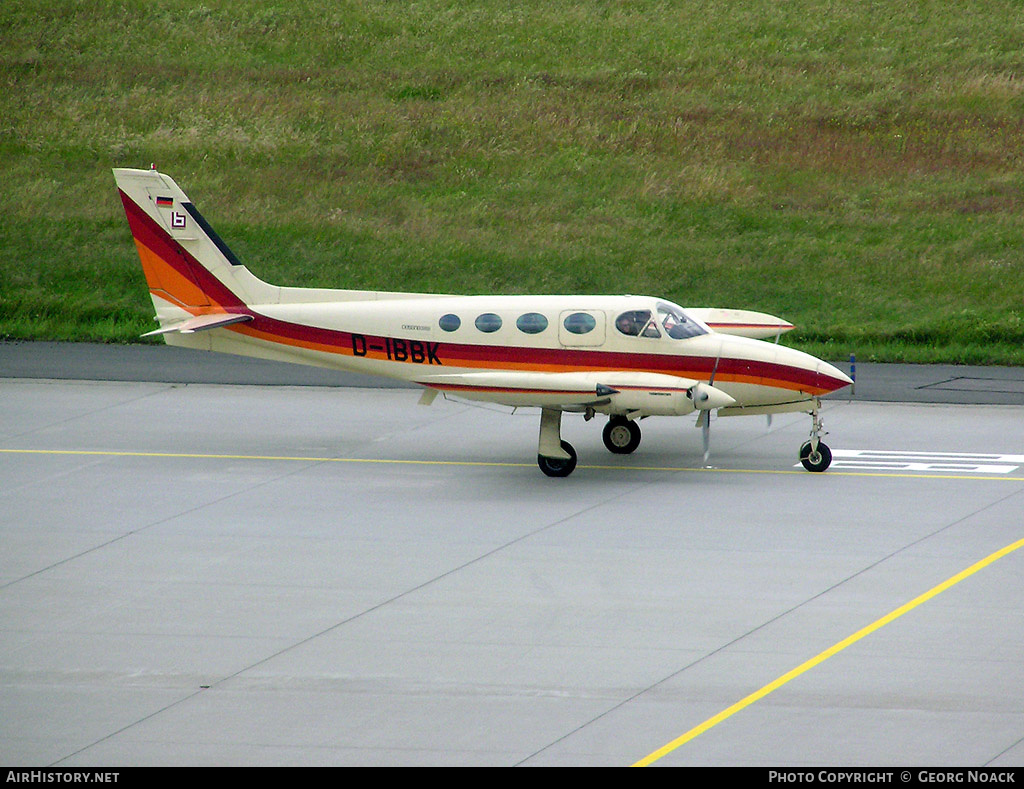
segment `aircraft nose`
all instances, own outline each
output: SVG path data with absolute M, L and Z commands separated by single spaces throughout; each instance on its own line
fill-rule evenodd
M 830 392 L 840 389 L 853 383 L 852 379 L 836 367 L 826 362 L 819 360 L 816 369 L 817 382 L 820 387 Z
M 778 363 L 788 366 L 801 383 L 800 391 L 810 394 L 821 395 L 836 391 L 853 383 L 852 379 L 836 367 L 812 355 L 785 346 L 775 345 L 775 358 Z

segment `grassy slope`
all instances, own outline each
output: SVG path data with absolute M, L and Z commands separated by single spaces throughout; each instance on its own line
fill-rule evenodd
M 1024 364 L 1024 257 L 1020 242 L 1024 228 L 1024 12 L 1018 2 L 833 3 L 824 0 L 695 2 L 368 3 L 309 0 L 280 6 L 226 2 L 25 2 L 0 8 L 0 211 L 0 337 L 129 340 L 151 327 L 151 309 L 109 171 L 111 166 L 158 166 L 175 177 L 256 275 L 281 284 L 458 292 L 648 292 L 686 304 L 746 307 L 782 315 L 801 327 L 790 342 L 828 356 Z

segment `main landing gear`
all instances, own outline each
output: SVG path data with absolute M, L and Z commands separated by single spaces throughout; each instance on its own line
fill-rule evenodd
M 538 464 L 543 473 L 550 477 L 565 477 L 572 473 L 577 464 L 577 455 L 573 447 L 569 442 L 562 440 L 559 447 L 568 455 L 565 459 L 546 457 L 543 455 L 538 454 Z
M 571 474 L 577 464 L 577 455 L 572 445 L 560 438 L 561 410 L 543 408 L 541 414 L 540 431 L 538 447 L 538 465 L 543 473 L 550 477 L 565 477 Z
M 629 454 L 635 451 L 641 442 L 641 431 L 637 422 L 620 416 L 614 416 L 609 420 L 604 429 L 602 437 L 606 448 L 614 454 Z
M 538 466 L 544 474 L 550 477 L 565 477 L 572 473 L 577 464 L 577 455 L 571 444 L 561 439 L 560 434 L 561 411 L 554 409 L 542 409 L 538 450 Z M 612 452 L 618 454 L 629 454 L 636 450 L 641 440 L 641 430 L 636 421 L 617 416 L 610 419 L 603 431 L 603 439 L 606 447 Z
M 832 453 L 828 446 L 821 441 L 821 435 L 828 435 L 823 430 L 823 423 L 819 413 L 820 401 L 815 400 L 815 406 L 811 413 L 812 419 L 812 426 L 810 439 L 801 446 L 799 455 L 802 464 L 806 470 L 813 472 L 823 472 L 830 466 L 832 459 Z

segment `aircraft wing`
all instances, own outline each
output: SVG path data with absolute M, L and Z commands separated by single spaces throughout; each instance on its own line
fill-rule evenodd
M 795 328 L 793 324 L 775 316 L 760 312 L 748 310 L 708 308 L 685 308 L 686 313 L 703 322 L 710 328 L 716 332 L 758 339 L 771 339 Z
M 689 413 L 698 408 L 703 410 L 728 406 L 734 403 L 733 398 L 709 384 L 692 379 L 656 373 L 621 371 L 596 371 L 553 373 L 526 371 L 487 371 L 431 375 L 418 379 L 416 383 L 465 399 L 493 402 L 504 405 L 581 410 L 589 407 L 604 413 L 630 415 L 679 415 Z
M 144 334 L 142 336 L 150 336 L 175 332 L 187 334 L 253 320 L 253 316 L 246 314 L 224 313 L 210 313 L 196 316 L 169 324 L 158 329 Z

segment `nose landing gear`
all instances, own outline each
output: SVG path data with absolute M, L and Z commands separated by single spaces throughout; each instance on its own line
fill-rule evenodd
M 799 455 L 802 464 L 806 470 L 813 472 L 823 472 L 830 466 L 832 459 L 832 453 L 828 446 L 821 441 L 821 435 L 828 435 L 823 429 L 823 422 L 819 413 L 820 401 L 816 399 L 811 413 L 812 419 L 812 426 L 810 439 L 801 446 Z

